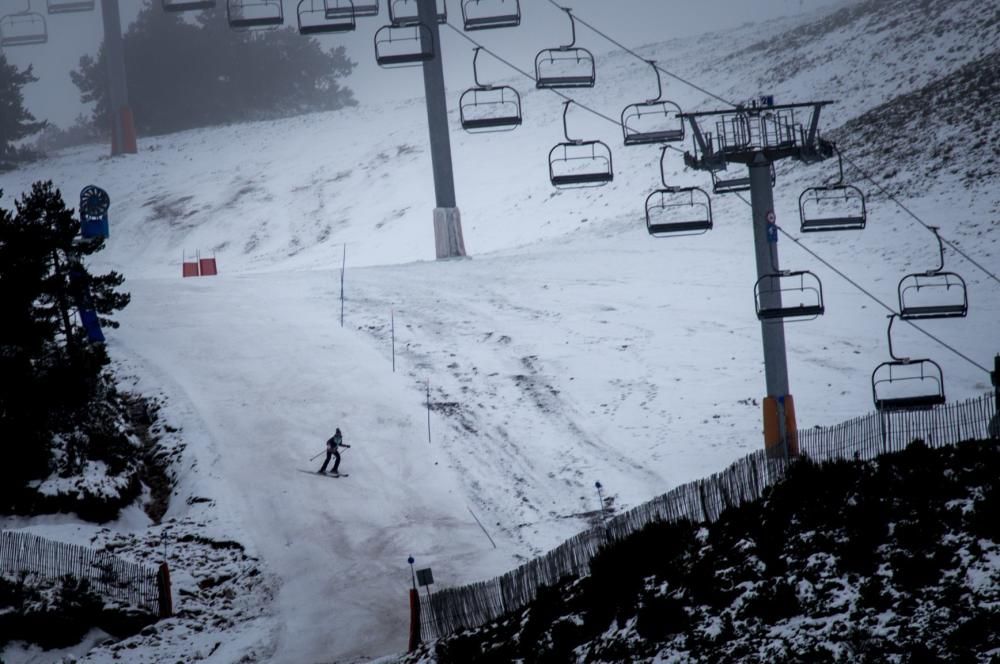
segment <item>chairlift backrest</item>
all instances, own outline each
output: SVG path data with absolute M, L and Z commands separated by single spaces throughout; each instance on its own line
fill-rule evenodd
M 47 25 L 43 15 L 33 11 L 28 10 L 17 13 L 0 16 L 0 47 L 10 47 L 43 44 L 48 41 Z
M 550 89 L 594 87 L 596 80 L 596 66 L 594 56 L 586 49 L 575 46 L 575 21 L 569 8 L 562 8 L 570 19 L 572 34 L 571 43 L 556 48 L 544 49 L 538 52 L 535 59 L 535 73 L 536 87 L 540 89 Z
M 625 146 L 675 142 L 683 141 L 685 132 L 680 106 L 672 102 L 662 99 L 662 83 L 659 70 L 654 61 L 648 61 L 657 75 L 658 89 L 658 97 L 626 106 L 621 115 L 621 122 Z
M 387 0 L 389 9 L 389 16 L 390 24 L 395 27 L 400 27 L 414 25 L 420 22 L 419 13 L 419 0 Z M 447 22 L 447 8 L 445 0 L 437 0 L 437 20 L 439 24 L 443 24 Z
M 509 27 L 515 27 L 520 24 L 521 16 L 519 0 L 462 0 L 461 6 L 464 30 L 468 31 Z
M 326 34 L 348 32 L 353 31 L 356 26 L 354 7 L 352 0 L 300 0 L 297 7 L 298 30 L 301 35 Z
M 767 274 L 758 279 L 754 287 L 757 318 L 762 321 L 801 320 L 809 320 L 825 313 L 821 280 L 815 274 L 806 270 L 784 271 Z
M 646 198 L 645 209 L 647 231 L 651 236 L 660 237 L 701 234 L 713 228 L 711 201 L 707 192 L 697 187 L 666 187 L 654 191 Z
M 162 7 L 164 11 L 171 13 L 190 11 L 200 11 L 212 9 L 216 7 L 216 0 L 162 0 Z
M 613 181 L 613 167 L 611 150 L 606 144 L 598 140 L 583 141 L 569 138 L 566 120 L 567 111 L 572 100 L 564 102 L 563 122 L 565 142 L 559 143 L 550 150 L 549 159 L 550 182 L 558 188 L 573 188 L 601 186 Z
M 433 58 L 435 54 L 432 31 L 425 25 L 419 23 L 414 25 L 402 26 L 384 25 L 375 33 L 374 41 L 376 60 L 377 64 L 385 68 L 392 68 L 418 65 Z
M 95 0 L 47 0 L 47 13 L 51 15 L 56 14 L 93 11 L 95 7 Z
M 283 0 L 227 0 L 227 17 L 230 28 L 241 30 L 247 30 L 276 28 L 284 24 Z

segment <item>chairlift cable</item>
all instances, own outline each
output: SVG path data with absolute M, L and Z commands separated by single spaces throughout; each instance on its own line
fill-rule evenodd
M 450 21 L 445 23 L 446 26 L 466 40 L 517 72 L 534 82 L 536 79 L 532 74 L 524 70 L 519 67 L 469 36 L 462 30 L 453 25 Z M 571 101 L 578 106 L 594 115 L 614 124 L 619 130 L 622 126 L 620 121 L 580 102 L 576 99 L 564 93 L 557 89 L 547 88 L 547 90 L 561 97 L 566 101 Z M 667 145 L 668 148 L 682 154 L 684 151 L 672 145 Z
M 729 106 L 736 106 L 732 102 L 703 88 L 692 82 L 657 65 L 653 65 L 661 72 Z M 628 53 L 646 63 L 650 60 L 645 58 L 587 22 L 574 13 L 575 20 L 579 22 Z M 562 10 L 565 9 L 554 0 L 548 0 L 550 4 Z
M 924 221 L 899 200 L 880 183 L 876 180 L 851 159 L 845 156 L 844 159 L 884 195 L 904 211 L 926 229 L 930 231 L 932 226 Z M 996 282 L 1000 284 L 1000 277 L 990 271 L 963 251 L 954 243 L 941 236 L 941 240 L 970 263 L 979 269 Z
M 883 186 L 848 157 L 843 157 L 867 180 L 871 183 L 890 200 L 902 209 L 920 224 L 929 230 L 931 226 L 926 223 Z M 649 63 L 649 58 L 645 58 L 581 18 L 578 14 L 574 13 L 575 20 L 579 22 L 618 47 L 644 62 Z M 657 65 L 654 65 L 658 70 L 687 85 L 729 106 L 737 106 L 731 102 L 716 94 Z M 1000 284 L 1000 278 L 960 249 L 957 245 L 946 239 L 942 238 L 947 245 L 994 281 Z M 559 9 L 564 9 L 554 0 L 548 0 L 548 2 Z
M 898 312 L 877 297 L 820 256 L 782 228 L 777 226 L 778 231 L 824 265 L 884 308 L 889 312 L 898 316 Z M 911 321 L 901 318 L 909 325 L 976 367 L 989 374 L 991 371 L 941 339 Z

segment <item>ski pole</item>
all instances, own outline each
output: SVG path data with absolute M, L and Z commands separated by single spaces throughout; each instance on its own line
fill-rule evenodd
M 311 458 L 310 461 L 312 461 L 316 459 L 320 456 L 326 452 L 326 450 L 324 450 L 319 453 Z

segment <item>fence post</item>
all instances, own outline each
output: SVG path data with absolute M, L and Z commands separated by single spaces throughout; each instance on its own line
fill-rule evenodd
M 420 599 L 418 591 L 415 587 L 409 590 L 410 610 L 410 623 L 408 647 L 408 652 L 414 652 L 421 642 L 421 616 Z
M 159 619 L 170 618 L 173 614 L 170 576 L 168 564 L 165 561 L 160 564 L 157 575 L 157 581 L 159 600 Z

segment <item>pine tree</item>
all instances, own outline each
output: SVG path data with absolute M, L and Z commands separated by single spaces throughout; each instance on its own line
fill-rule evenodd
M 23 71 L 8 63 L 4 54 L 0 50 L 0 172 L 14 168 L 17 162 L 29 156 L 28 152 L 15 148 L 14 143 L 41 130 L 46 126 L 46 122 L 38 122 L 24 106 L 22 87 L 29 83 L 37 81 L 30 66 Z
M 27 480 L 48 474 L 49 444 L 54 430 L 64 430 L 100 391 L 103 371 L 109 360 L 103 344 L 91 344 L 77 321 L 77 310 L 84 301 L 101 315 L 102 323 L 113 328 L 119 326 L 110 316 L 128 304 L 130 296 L 116 290 L 125 280 L 116 272 L 91 276 L 83 260 L 103 248 L 103 240 L 80 240 L 80 224 L 51 182 L 38 182 L 15 203 L 16 215 L 0 208 L 0 307 L 4 322 L 0 327 L 0 436 L 6 457 L 0 468 L 0 499 L 18 490 Z

